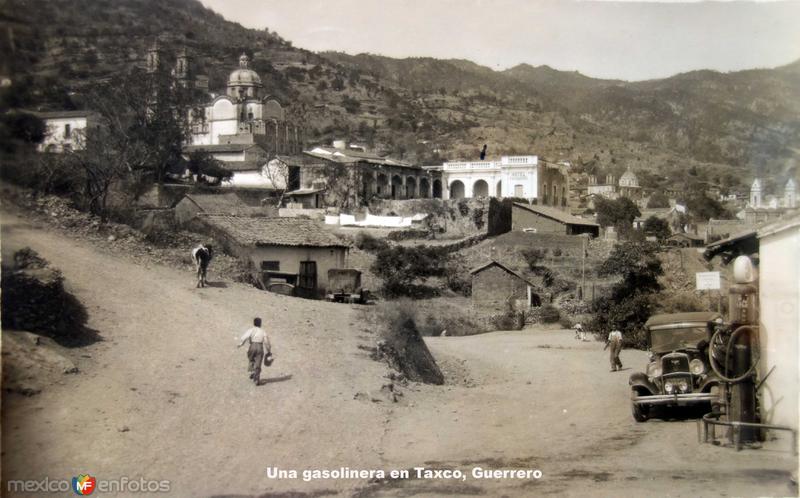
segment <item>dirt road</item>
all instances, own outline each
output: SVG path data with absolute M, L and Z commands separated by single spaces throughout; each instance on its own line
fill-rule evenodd
M 196 290 L 190 274 L 163 267 L 143 268 L 53 233 L 26 226 L 19 218 L 3 216 L 3 258 L 19 247 L 30 246 L 63 272 L 68 284 L 88 309 L 91 327 L 99 331 L 104 340 L 82 349 L 76 359 L 83 373 L 64 377 L 64 382 L 30 398 L 12 395 L 3 398 L 3 479 L 69 478 L 81 472 L 99 476 L 143 476 L 148 479 L 172 481 L 172 496 L 206 496 L 232 493 L 249 494 L 296 489 L 297 482 L 267 480 L 266 466 L 290 468 L 370 467 L 380 460 L 378 443 L 384 429 L 386 411 L 379 403 L 353 400 L 355 393 L 379 389 L 386 368 L 368 358 L 356 345 L 369 342 L 348 306 L 302 300 L 261 292 L 251 287 L 229 282 L 214 282 L 213 265 L 209 277 L 215 286 Z M 263 317 L 275 350 L 275 364 L 264 372 L 269 383 L 257 388 L 247 379 L 245 349 L 236 349 L 237 339 L 256 315 Z M 316 482 L 303 489 L 348 488 L 362 485 L 358 481 Z
M 62 270 L 73 291 L 87 307 L 91 325 L 105 340 L 74 351 L 80 372 L 32 397 L 4 395 L 2 419 L 3 479 L 63 479 L 87 472 L 100 478 L 139 477 L 171 481 L 171 496 L 287 496 L 363 496 L 527 495 L 553 493 L 580 496 L 707 496 L 788 495 L 796 492 L 787 486 L 788 472 L 797 463 L 778 450 L 747 450 L 738 454 L 727 449 L 697 445 L 694 421 L 634 423 L 629 414 L 627 372 L 610 373 L 601 345 L 576 342 L 569 331 L 528 331 L 427 339 L 432 351 L 458 385 L 438 386 L 410 385 L 399 403 L 374 402 L 365 394 L 380 388 L 386 367 L 370 360 L 357 346 L 375 341 L 364 328 L 363 309 L 268 294 L 230 281 L 195 290 L 191 274 L 169 268 L 140 266 L 11 215 L 3 216 L 3 258 L 22 246 L 30 246 Z M 421 466 L 469 471 L 474 467 L 541 469 L 541 479 L 471 479 L 333 480 L 269 479 L 265 472 L 270 465 L 286 469 L 402 469 Z M 255 314 L 263 317 L 273 340 L 277 363 L 266 372 L 270 382 L 258 388 L 247 380 L 243 350 L 235 348 L 235 340 Z M 623 351 L 624 366 L 639 368 L 646 362 L 643 352 Z

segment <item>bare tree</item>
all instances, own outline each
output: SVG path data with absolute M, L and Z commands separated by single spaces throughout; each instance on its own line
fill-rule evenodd
M 288 165 L 278 158 L 269 161 L 262 169 L 263 174 L 268 179 L 276 193 L 276 207 L 281 207 L 290 183 L 290 169 Z

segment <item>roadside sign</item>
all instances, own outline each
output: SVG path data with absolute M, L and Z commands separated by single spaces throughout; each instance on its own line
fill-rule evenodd
M 696 272 L 696 290 L 720 290 L 720 272 Z

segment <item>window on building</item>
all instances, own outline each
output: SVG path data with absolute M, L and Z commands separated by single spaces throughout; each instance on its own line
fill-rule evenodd
M 278 261 L 262 261 L 260 265 L 262 271 L 280 271 L 280 262 Z
M 514 186 L 514 196 L 517 197 L 522 198 L 524 195 L 524 186 L 520 184 L 518 184 Z
M 71 125 L 69 124 L 65 124 L 64 129 L 64 137 L 66 138 L 70 138 L 71 134 Z
M 304 289 L 317 289 L 317 267 L 315 261 L 305 261 L 300 263 L 299 281 L 298 286 Z

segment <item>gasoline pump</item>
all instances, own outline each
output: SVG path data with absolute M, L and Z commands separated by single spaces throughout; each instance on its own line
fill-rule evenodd
M 755 371 L 758 360 L 758 296 L 757 273 L 749 257 L 740 255 L 733 263 L 734 282 L 729 291 L 729 313 L 727 326 L 720 324 L 713 334 L 708 352 L 710 365 L 722 381 L 722 389 L 723 409 L 728 421 L 735 425 L 737 446 L 741 443 L 753 442 L 760 438 L 760 432 L 757 428 L 757 407 L 755 377 Z

